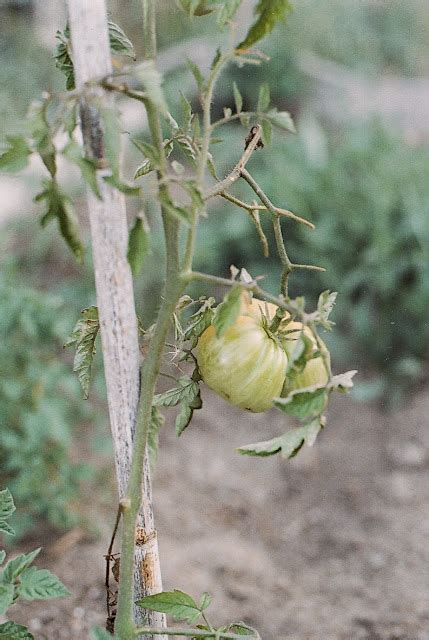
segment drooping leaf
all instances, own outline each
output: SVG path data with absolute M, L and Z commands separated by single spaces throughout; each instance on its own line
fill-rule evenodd
M 137 197 L 140 193 L 140 187 L 130 184 L 124 181 L 118 176 L 113 174 L 113 175 L 103 176 L 103 181 L 110 185 L 122 193 L 128 196 L 132 196 Z
M 324 427 L 325 421 L 324 417 L 319 416 L 302 426 L 287 432 L 280 436 L 269 440 L 243 446 L 238 449 L 238 452 L 244 455 L 265 457 L 280 453 L 283 458 L 290 458 L 295 456 L 304 444 L 312 446 L 320 430 Z
M 4 520 L 10 518 L 16 509 L 12 495 L 8 488 L 0 491 L 0 519 Z
M 93 360 L 96 350 L 95 343 L 99 328 L 98 308 L 94 306 L 84 309 L 81 313 L 82 317 L 77 322 L 70 337 L 64 345 L 66 347 L 74 347 L 76 350 L 74 361 L 73 370 L 77 375 L 83 391 L 84 398 L 87 399 L 89 394 L 89 389 Z
M 270 102 L 270 88 L 268 83 L 263 83 L 259 89 L 258 99 L 256 111 L 259 113 L 264 113 L 268 109 Z
M 178 438 L 189 425 L 192 419 L 194 411 L 202 408 L 202 401 L 200 391 L 198 383 L 196 387 L 196 392 L 193 398 L 189 398 L 181 402 L 180 407 L 179 413 L 176 418 L 175 427 L 176 434 Z
M 217 337 L 222 336 L 228 328 L 234 324 L 240 312 L 241 306 L 241 294 L 243 289 L 241 285 L 236 285 L 226 295 L 223 302 L 218 306 L 214 315 L 213 322 L 216 332 Z
M 314 349 L 313 342 L 310 337 L 306 335 L 304 331 L 302 331 L 297 339 L 294 343 L 292 352 L 288 356 L 288 362 L 287 375 L 293 378 L 293 374 L 300 374 L 304 369 L 308 361 L 313 357 Z
M 109 19 L 108 25 L 110 48 L 111 52 L 129 57 L 135 59 L 135 51 L 132 43 L 121 28 L 117 24 L 110 20 Z
M 265 117 L 270 121 L 272 125 L 283 130 L 295 133 L 296 131 L 292 118 L 289 112 L 283 111 L 279 112 L 275 107 L 266 112 Z
M 238 51 L 248 49 L 271 32 L 275 26 L 280 21 L 284 21 L 292 9 L 289 0 L 259 0 L 255 8 L 256 20 L 252 25 L 245 38 L 237 47 Z
M 158 450 L 159 440 L 159 434 L 161 427 L 165 424 L 165 419 L 158 407 L 154 406 L 152 408 L 151 422 L 149 431 L 148 436 L 148 448 L 150 464 L 153 471 L 156 463 Z
M 4 584 L 0 584 L 0 615 L 4 615 L 13 602 L 14 598 L 14 585 L 9 583 Z
M 188 376 L 182 376 L 179 380 L 180 386 L 171 389 L 163 393 L 154 395 L 153 406 L 163 406 L 170 407 L 175 406 L 181 402 L 189 402 L 194 399 L 198 392 L 198 384 Z
M 142 211 L 136 218 L 134 224 L 129 233 L 128 249 L 127 256 L 134 277 L 138 275 L 143 265 L 144 260 L 147 254 L 149 246 L 149 230 L 146 219 Z
M 144 597 L 136 603 L 144 609 L 165 613 L 172 616 L 173 620 L 178 621 L 185 621 L 189 624 L 194 623 L 201 614 L 199 607 L 191 596 L 179 590 L 175 590 L 170 592 L 166 592 Z
M 188 325 L 185 330 L 184 335 L 184 340 L 189 340 L 192 338 L 199 338 L 206 329 L 212 324 L 214 312 L 211 306 L 205 308 L 201 308 L 198 312 L 191 317 Z
M 101 200 L 102 198 L 97 182 L 96 167 L 96 163 L 91 159 L 85 157 L 84 151 L 81 146 L 72 141 L 63 149 L 63 154 L 68 160 L 72 162 L 80 169 L 82 177 L 97 198 Z
M 12 173 L 21 171 L 27 167 L 30 154 L 32 153 L 25 139 L 21 136 L 7 136 L 6 140 L 8 141 L 9 148 L 0 155 L 0 172 L 8 172 Z
M 266 120 L 265 118 L 261 120 L 262 132 L 262 136 L 263 144 L 266 146 L 271 146 L 272 138 L 272 132 L 273 134 L 272 126 L 271 122 L 267 119 Z
M 24 626 L 11 621 L 10 621 L 0 624 L 0 640 L 34 640 L 34 637 L 28 629 Z
M 187 65 L 191 72 L 196 82 L 198 88 L 200 92 L 203 92 L 205 87 L 205 79 L 199 67 L 196 63 L 189 59 L 187 59 Z
M 303 420 L 321 414 L 325 407 L 327 399 L 327 391 L 325 387 L 315 388 L 308 387 L 306 390 L 301 389 L 292 391 L 286 398 L 276 398 L 273 402 L 275 406 L 284 412 Z
M 233 92 L 236 110 L 237 113 L 241 113 L 243 104 L 243 99 L 241 94 L 238 88 L 236 83 L 234 81 L 233 86 Z
M 134 175 L 134 180 L 136 180 L 140 177 L 144 176 L 153 171 L 154 167 L 149 159 L 147 159 L 143 161 L 143 162 L 137 169 Z
M 51 129 L 48 119 L 48 110 L 49 102 L 45 100 L 43 101 L 35 101 L 31 103 L 27 114 L 26 125 L 33 142 L 33 146 L 40 156 L 44 164 L 48 170 L 52 178 L 54 178 L 57 170 L 56 161 L 56 151 L 53 140 L 54 133 Z
M 12 583 L 29 567 L 40 552 L 40 547 L 32 552 L 25 554 L 18 555 L 18 556 L 11 560 L 9 560 L 4 569 L 2 579 L 3 583 Z
M 30 567 L 23 572 L 20 576 L 19 596 L 27 600 L 42 600 L 60 597 L 64 597 L 71 594 L 68 590 L 58 578 L 47 569 L 38 569 L 35 567 Z

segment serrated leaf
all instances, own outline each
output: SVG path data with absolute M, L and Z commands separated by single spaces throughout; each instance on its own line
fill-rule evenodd
M 9 136 L 6 138 L 9 148 L 0 155 L 0 172 L 8 172 L 12 173 L 21 171 L 27 167 L 29 156 L 32 152 L 24 138 L 20 136 Z
M 154 167 L 149 159 L 146 159 L 137 169 L 134 176 L 134 180 L 138 179 L 138 178 L 146 175 L 155 169 L 154 168 Z
M 270 456 L 280 452 L 283 458 L 290 458 L 294 457 L 305 443 L 309 446 L 312 446 L 318 434 L 324 425 L 324 419 L 317 416 L 315 419 L 304 425 L 273 439 L 243 446 L 238 449 L 238 452 L 244 455 L 263 457 Z
M 313 357 L 314 351 L 314 344 L 310 337 L 308 336 L 302 331 L 297 340 L 294 341 L 293 349 L 288 358 L 287 376 L 292 376 L 301 373 L 304 369 L 308 361 Z
M 198 88 L 200 92 L 203 92 L 205 87 L 205 79 L 199 67 L 196 63 L 189 59 L 187 59 L 187 65 L 191 72 L 196 82 Z
M 321 414 L 325 407 L 327 399 L 327 392 L 325 387 L 317 388 L 313 389 L 309 387 L 305 390 L 294 390 L 285 398 L 276 398 L 273 402 L 276 407 L 289 414 L 303 420 L 313 416 Z
M 109 107 L 103 106 L 100 110 L 100 115 L 102 123 L 104 136 L 104 154 L 109 164 L 111 170 L 114 175 L 119 175 L 119 162 L 121 142 L 120 138 L 121 132 L 121 128 L 117 110 L 113 107 Z
M 185 402 L 180 403 L 180 410 L 176 418 L 175 423 L 175 431 L 178 438 L 189 425 L 193 415 L 193 410 L 186 401 Z
M 91 640 L 117 640 L 117 636 L 115 635 L 110 634 L 106 629 L 99 627 L 93 627 L 90 632 L 90 636 Z
M 214 315 L 213 322 L 216 332 L 216 336 L 219 337 L 223 335 L 228 328 L 234 324 L 240 312 L 241 306 L 241 294 L 243 290 L 243 286 L 236 285 L 226 295 L 223 302 L 218 306 Z
M 332 311 L 334 305 L 336 301 L 337 293 L 326 290 L 320 294 L 317 307 L 318 315 L 319 313 L 318 321 L 325 329 L 330 330 L 334 324 L 333 322 L 329 320 L 329 316 Z
M 224 0 L 220 4 L 220 8 L 218 13 L 217 20 L 218 25 L 222 28 L 232 19 L 240 6 L 242 0 Z
M 202 334 L 212 323 L 214 313 L 212 309 L 208 308 L 203 311 L 196 316 L 192 316 L 190 320 L 190 324 L 186 328 L 184 334 L 184 339 L 189 340 L 192 338 L 199 338 Z
M 94 306 L 84 309 L 81 313 L 82 317 L 77 322 L 70 337 L 64 345 L 66 347 L 74 347 L 76 350 L 74 361 L 73 370 L 77 375 L 82 388 L 84 398 L 87 399 L 89 394 L 89 389 L 93 360 L 96 350 L 95 343 L 99 328 L 98 308 Z
M 243 41 L 238 45 L 237 49 L 248 49 L 271 32 L 275 26 L 280 21 L 285 21 L 287 15 L 293 10 L 289 0 L 259 0 L 255 8 L 256 20 L 251 27 Z
M 9 535 L 15 535 L 15 531 L 6 521 L 2 520 L 0 520 L 0 532 L 5 533 Z
M 0 519 L 4 520 L 10 518 L 16 509 L 12 495 L 8 488 L 0 491 Z
M 132 43 L 121 28 L 116 24 L 113 21 L 109 20 L 108 25 L 110 48 L 111 52 L 126 56 L 135 59 L 135 53 L 134 48 Z
M 102 198 L 97 182 L 96 165 L 95 161 L 85 157 L 83 148 L 78 145 L 72 140 L 64 149 L 62 153 L 68 160 L 72 162 L 80 169 L 82 177 L 97 198 L 101 200 Z
M 264 113 L 268 109 L 270 102 L 270 88 L 268 83 L 264 83 L 259 87 L 259 92 L 257 106 L 256 111 L 259 113 Z
M 194 623 L 201 614 L 198 606 L 191 596 L 179 590 L 175 590 L 170 592 L 166 592 L 144 597 L 136 603 L 144 609 L 168 614 L 172 616 L 173 620 L 178 621 L 185 621 L 189 624 Z
M 14 596 L 14 585 L 9 583 L 4 584 L 0 584 L 0 615 L 4 615 L 13 602 Z
M 243 104 L 243 99 L 241 94 L 237 86 L 236 82 L 233 82 L 233 91 L 234 99 L 236 110 L 237 113 L 241 113 Z
M 34 637 L 28 629 L 24 626 L 11 621 L 10 621 L 0 624 L 0 640 L 34 640 Z
M 283 111 L 280 112 L 276 109 L 272 109 L 267 111 L 265 115 L 274 126 L 286 131 L 288 131 L 292 133 L 296 133 L 295 125 L 291 116 L 289 112 Z
M 149 248 L 149 229 L 143 213 L 141 213 L 136 218 L 134 224 L 129 233 L 127 258 L 134 276 L 138 275 L 142 267 Z
M 29 567 L 40 552 L 40 547 L 32 552 L 25 554 L 18 555 L 18 556 L 11 560 L 9 560 L 4 569 L 2 581 L 5 583 L 12 583 Z
M 193 141 L 190 137 L 182 135 L 178 135 L 175 139 L 184 155 L 191 164 L 195 166 L 196 153 L 196 149 Z
M 262 136 L 263 144 L 266 146 L 271 146 L 272 138 L 272 126 L 270 121 L 266 119 L 262 119 L 261 123 L 262 129 Z
M 148 449 L 150 465 L 152 470 L 154 469 L 156 463 L 158 451 L 159 441 L 159 434 L 161 427 L 165 424 L 165 419 L 163 415 L 157 407 L 153 406 L 152 408 L 151 421 L 150 427 L 148 435 Z
M 60 597 L 64 597 L 71 594 L 68 590 L 58 578 L 47 569 L 38 569 L 35 567 L 31 567 L 23 572 L 20 576 L 19 596 L 27 600 L 43 600 Z
M 154 104 L 161 113 L 165 114 L 167 110 L 165 99 L 162 87 L 162 77 L 153 60 L 147 60 L 132 68 L 132 74 L 141 84 L 150 101 Z
M 194 399 L 198 392 L 198 384 L 192 380 L 189 376 L 182 376 L 179 380 L 180 386 L 171 389 L 163 393 L 154 395 L 153 406 L 163 406 L 170 407 L 178 405 L 181 402 L 189 402 Z

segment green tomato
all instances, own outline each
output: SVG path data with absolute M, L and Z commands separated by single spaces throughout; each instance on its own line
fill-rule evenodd
M 232 326 L 228 328 L 222 336 L 217 337 L 214 326 L 209 326 L 198 340 L 196 355 L 200 374 L 207 385 L 230 403 L 253 412 L 262 412 L 271 407 L 273 398 L 280 396 L 285 380 L 287 365 L 287 355 L 276 339 L 266 330 L 261 313 L 252 313 L 248 315 L 240 315 Z

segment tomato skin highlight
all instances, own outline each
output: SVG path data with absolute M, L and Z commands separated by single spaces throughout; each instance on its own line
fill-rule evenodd
M 209 326 L 198 340 L 196 355 L 200 374 L 207 385 L 233 405 L 255 412 L 262 412 L 271 407 L 273 398 L 280 396 L 285 381 L 287 365 L 287 355 L 276 339 L 268 334 L 264 327 L 261 312 L 247 315 L 240 315 L 232 326 L 228 328 L 222 336 L 217 337 L 214 326 Z

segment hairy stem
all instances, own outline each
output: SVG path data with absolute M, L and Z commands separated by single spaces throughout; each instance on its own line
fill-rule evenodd
M 214 631 L 210 631 L 198 629 L 186 628 L 181 629 L 179 628 L 172 628 L 158 629 L 147 627 L 141 627 L 136 630 L 135 634 L 138 635 L 142 634 L 155 636 L 158 635 L 177 636 L 196 638 L 214 638 L 217 640 L 250 640 L 256 637 L 253 635 L 241 635 L 213 630 Z

